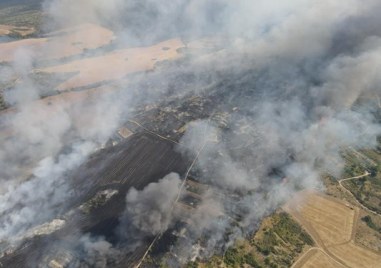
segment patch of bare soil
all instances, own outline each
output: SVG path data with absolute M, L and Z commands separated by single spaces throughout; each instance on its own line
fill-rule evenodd
M 50 73 L 61 73 L 78 72 L 78 75 L 75 76 L 58 86 L 58 90 L 62 91 L 95 84 L 106 81 L 117 80 L 125 77 L 129 74 L 152 70 L 154 69 L 156 63 L 177 58 L 181 55 L 177 50 L 185 45 L 183 43 L 180 39 L 171 39 L 149 47 L 141 47 L 116 50 L 102 56 L 83 59 L 74 61 L 61 65 L 41 69 L 40 71 Z
M 18 55 L 21 53 L 27 53 L 34 56 L 36 59 L 47 60 L 60 59 L 80 54 L 89 50 L 98 48 L 110 44 L 114 38 L 113 32 L 103 27 L 93 24 L 84 24 L 71 28 L 52 33 L 43 38 L 27 39 L 0 44 L 0 62 L 11 62 L 17 59 Z M 7 31 L 5 28 L 3 31 Z

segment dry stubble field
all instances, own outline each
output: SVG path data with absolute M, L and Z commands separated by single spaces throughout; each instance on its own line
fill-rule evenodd
M 355 244 L 353 240 L 360 209 L 352 206 L 338 199 L 336 199 L 314 192 L 303 192 L 287 204 L 285 208 L 290 214 L 294 216 L 313 237 L 318 247 L 307 252 L 295 263 L 293 267 L 306 267 L 310 268 L 317 267 L 330 267 L 373 268 L 381 267 L 381 254 L 359 246 Z

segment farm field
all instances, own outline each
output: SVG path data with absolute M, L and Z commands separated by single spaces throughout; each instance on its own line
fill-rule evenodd
M 113 32 L 103 27 L 89 23 L 51 33 L 42 38 L 25 39 L 4 43 L 0 43 L 0 62 L 11 62 L 18 59 L 17 58 L 21 52 L 35 54 L 35 58 L 42 60 L 49 60 L 60 59 L 80 54 L 88 50 L 96 49 L 111 43 L 114 37 Z
M 319 268 L 323 267 L 328 268 L 339 268 L 346 267 L 338 263 L 333 260 L 319 249 L 314 248 L 309 252 L 310 253 L 305 255 L 295 267 L 314 268 Z
M 178 58 L 180 54 L 177 50 L 185 46 L 183 42 L 179 39 L 171 39 L 149 47 L 130 48 L 118 50 L 109 53 L 102 56 L 82 59 L 56 66 L 41 69 L 40 71 L 47 73 L 59 73 L 78 72 L 78 74 L 58 86 L 58 90 L 62 91 L 78 87 L 82 87 L 102 82 L 104 81 L 115 80 L 123 78 L 129 74 L 145 71 L 153 70 L 156 63 L 161 61 L 170 60 Z
M 32 27 L 19 27 L 8 25 L 0 25 L 0 37 L 3 36 L 13 36 L 17 35 L 23 38 L 28 36 L 34 33 L 35 31 L 36 30 Z
M 39 31 L 41 21 L 44 15 L 41 9 L 41 7 L 43 0 L 2 0 L 0 4 L 0 30 L 2 27 L 2 25 L 6 25 L 6 29 L 10 27 L 14 28 L 10 33 L 6 33 L 6 35 L 11 35 L 17 37 L 24 37 L 32 35 Z M 24 30 L 20 29 L 24 27 Z
M 299 196 L 290 201 L 285 207 L 285 210 L 289 212 L 307 231 L 312 236 L 318 247 L 306 252 L 304 256 L 294 263 L 293 267 L 371 267 L 376 268 L 381 262 L 381 254 L 359 246 L 355 244 L 354 240 L 359 217 L 360 209 L 344 202 L 344 201 L 313 192 L 302 192 Z
M 323 177 L 327 195 L 343 200 L 352 206 L 360 208 L 360 213 L 357 219 L 356 228 L 354 238 L 355 243 L 363 247 L 368 248 L 377 252 L 381 252 L 381 245 L 379 241 L 381 240 L 381 217 L 379 212 L 380 208 L 380 189 L 381 181 L 379 164 L 381 159 L 380 148 L 378 145 L 377 149 L 356 151 L 350 148 L 343 153 L 346 164 L 342 175 L 338 178 L 327 176 Z
M 381 256 L 369 250 L 363 248 L 356 245 L 352 242 L 341 245 L 334 246 L 329 249 L 333 254 L 343 260 L 346 265 L 350 267 L 373 268 L 378 268 L 381 262 Z
M 297 204 L 296 208 L 303 218 L 305 220 L 314 228 L 320 237 L 323 243 L 327 246 L 335 244 L 343 243 L 351 239 L 354 219 L 356 211 L 350 207 L 338 202 L 333 201 L 317 194 L 313 194 L 307 196 L 302 204 Z

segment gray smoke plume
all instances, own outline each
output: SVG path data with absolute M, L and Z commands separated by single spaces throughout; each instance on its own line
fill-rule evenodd
M 108 260 L 116 258 L 119 253 L 111 244 L 100 237 L 90 237 L 87 233 L 79 239 L 79 243 L 77 246 L 82 252 L 82 262 L 80 267 L 86 267 L 103 268 L 108 267 Z
M 157 234 L 167 229 L 171 221 L 171 208 L 177 196 L 181 182 L 178 175 L 174 173 L 172 173 L 155 183 L 150 184 L 140 192 L 133 188 L 128 193 L 126 197 L 126 213 L 128 218 L 135 227 L 141 231 L 153 235 Z
M 123 213 L 120 220 L 119 232 L 122 237 L 124 237 L 132 249 L 142 242 L 142 238 L 160 234 L 166 231 L 173 222 L 173 208 L 175 200 L 179 194 L 181 182 L 179 175 L 175 173 L 170 173 L 156 183 L 152 183 L 146 186 L 142 191 L 138 191 L 134 188 L 130 189 L 126 196 L 126 209 Z

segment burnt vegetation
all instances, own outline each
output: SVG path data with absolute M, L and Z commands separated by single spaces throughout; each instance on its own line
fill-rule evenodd
M 238 241 L 234 246 L 227 249 L 222 256 L 214 256 L 209 262 L 195 261 L 188 263 L 187 268 L 198 268 L 205 267 L 205 268 L 220 267 L 223 263 L 223 267 L 236 268 L 241 267 L 266 268 L 273 268 L 290 267 L 295 260 L 302 252 L 306 248 L 315 245 L 311 237 L 291 216 L 284 212 L 277 212 L 265 219 L 261 226 L 252 239 Z

